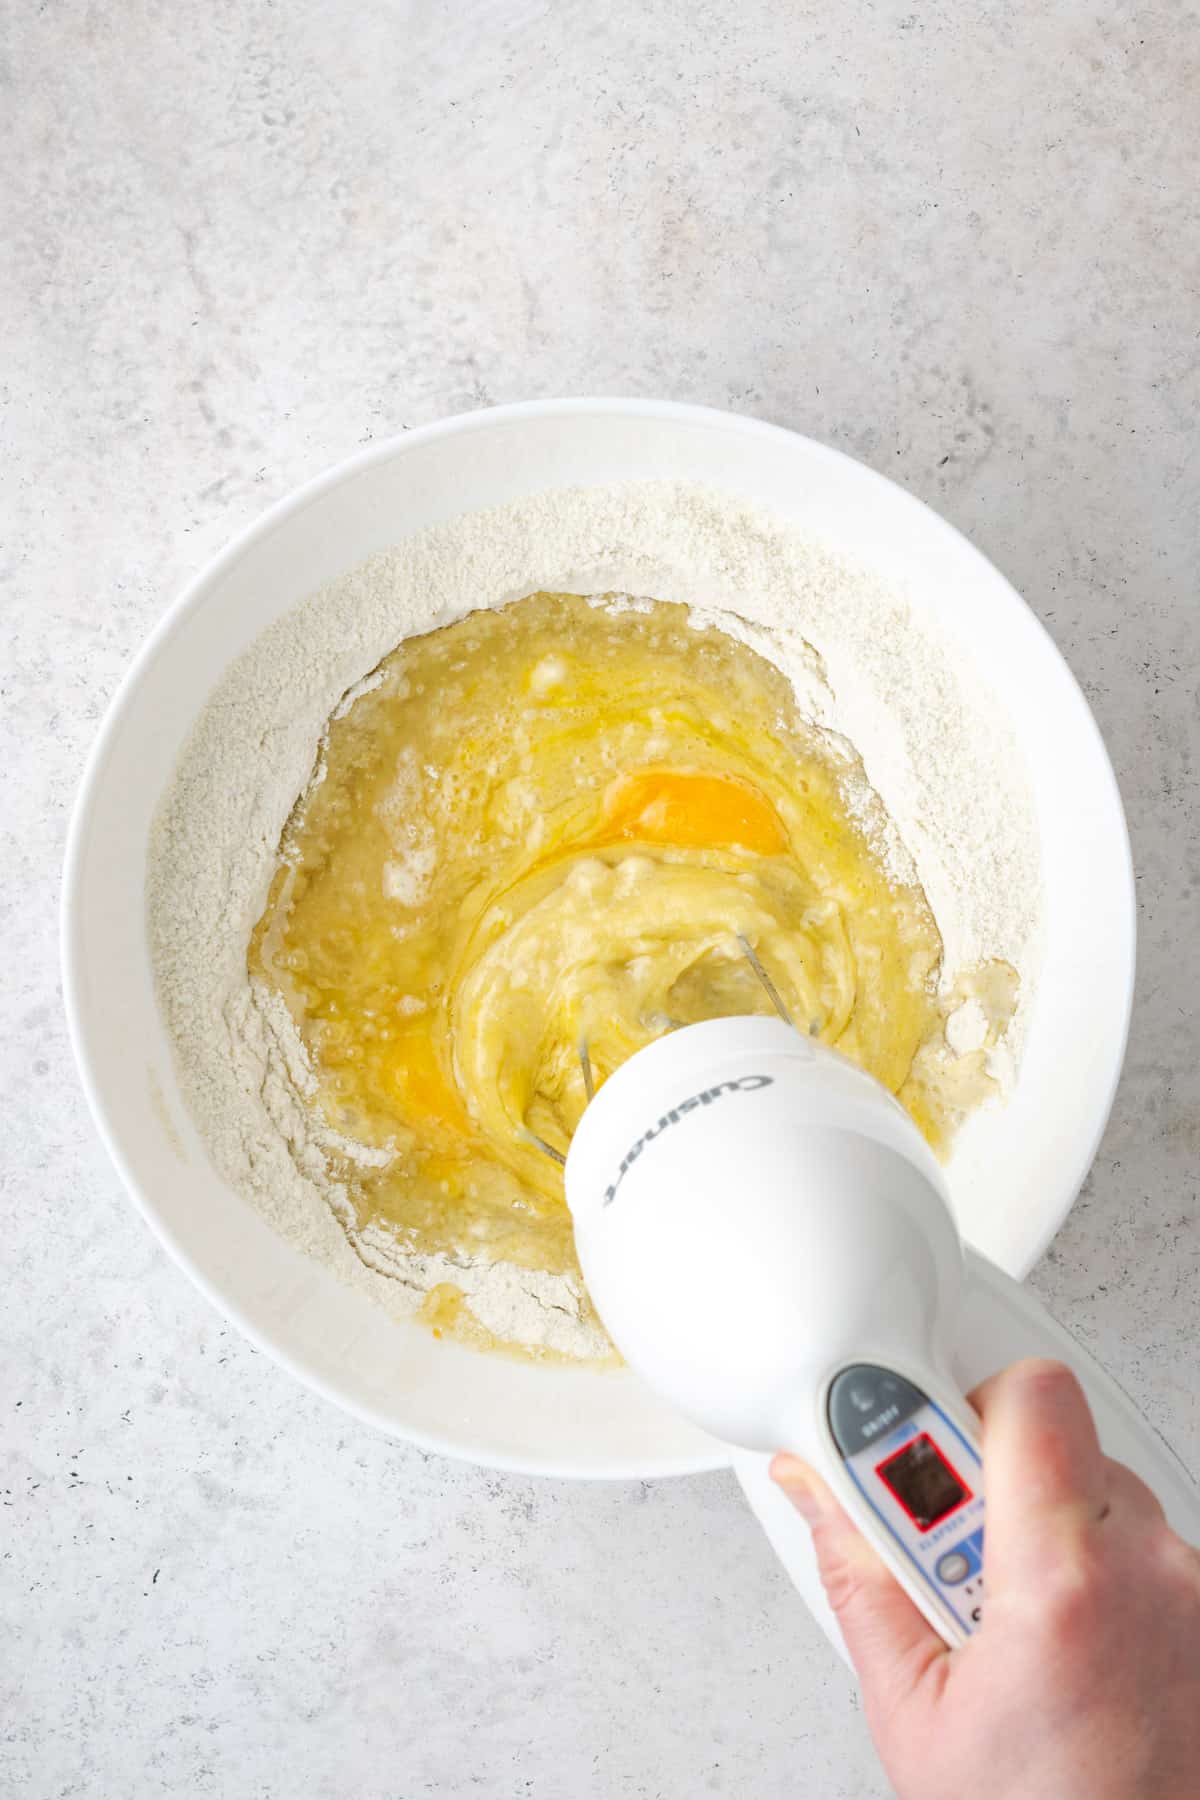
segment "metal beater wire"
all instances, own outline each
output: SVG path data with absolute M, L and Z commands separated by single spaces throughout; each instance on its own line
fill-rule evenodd
M 793 1021 L 769 975 L 746 936 L 739 933 L 736 940 L 779 1017 L 790 1026 Z M 594 1077 L 587 1038 L 580 1038 L 577 1048 L 587 1102 L 592 1102 L 595 1092 Z M 527 1127 L 525 1131 L 528 1140 L 560 1166 L 565 1166 L 566 1156 Z M 668 1032 L 680 1028 L 680 1022 L 668 1019 L 666 1025 Z M 812 1030 L 814 1035 L 820 1027 L 814 1023 Z
M 532 1143 L 560 1166 L 565 1166 L 566 1157 L 558 1150 L 526 1127 L 526 1135 Z
M 756 976 L 766 993 L 779 1017 L 787 1024 L 792 1025 L 793 1021 L 769 975 L 746 936 L 738 933 L 738 942 Z

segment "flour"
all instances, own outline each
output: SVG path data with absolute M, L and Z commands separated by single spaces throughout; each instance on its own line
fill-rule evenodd
M 291 1242 L 399 1316 L 414 1313 L 430 1290 L 448 1282 L 463 1292 L 476 1322 L 497 1338 L 574 1357 L 600 1357 L 608 1348 L 574 1279 L 486 1261 L 414 1254 L 380 1228 L 357 1233 L 346 1185 L 355 1169 L 387 1157 L 327 1129 L 309 1103 L 316 1081 L 286 1006 L 270 988 L 247 977 L 246 949 L 275 867 L 281 830 L 299 794 L 322 773 L 320 745 L 325 724 L 374 684 L 376 663 L 403 638 L 541 589 L 607 595 L 615 607 L 644 608 L 643 596 L 688 603 L 697 630 L 722 629 L 752 645 L 789 675 L 803 713 L 861 758 L 870 786 L 856 793 L 853 806 L 893 876 L 921 881 L 943 937 L 945 992 L 970 964 L 999 957 L 1021 972 L 1018 1014 L 987 1064 L 1001 1081 L 1011 1079 L 1035 985 L 1040 908 L 1037 824 L 1018 750 L 999 704 L 973 665 L 967 645 L 933 637 L 904 597 L 778 518 L 714 491 L 668 482 L 551 492 L 462 518 L 405 540 L 294 607 L 228 669 L 189 738 L 153 831 L 148 897 L 149 932 L 161 1000 L 187 1101 L 217 1170 Z M 403 794 L 397 790 L 389 882 L 406 895 L 428 877 L 428 846 L 405 836 Z M 963 1046 L 977 1042 L 980 1018 L 960 1008 L 949 1027 Z M 401 787 L 423 772 L 398 770 Z
M 979 1050 L 985 1046 L 989 1032 L 989 1020 L 983 1007 L 977 999 L 971 998 L 958 1007 L 946 1020 L 945 1033 L 950 1049 L 958 1055 L 966 1055 Z

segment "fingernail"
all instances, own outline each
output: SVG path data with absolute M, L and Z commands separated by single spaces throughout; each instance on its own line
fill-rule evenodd
M 820 1513 L 820 1497 L 809 1470 L 799 1458 L 782 1452 L 773 1459 L 770 1471 L 772 1477 L 808 1522 L 813 1523 Z

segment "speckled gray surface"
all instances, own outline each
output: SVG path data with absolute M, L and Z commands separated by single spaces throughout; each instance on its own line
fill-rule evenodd
M 0 1791 L 25 1796 L 458 1797 L 684 1800 L 703 1794 L 866 1800 L 884 1793 L 849 1685 L 787 1589 L 728 1479 L 586 1489 L 460 1469 L 382 1440 L 307 1394 L 225 1327 L 149 1239 L 98 1146 L 76 1086 L 58 1000 L 55 906 L 66 816 L 86 748 L 125 663 L 182 581 L 268 502 L 373 436 L 493 401 L 575 392 L 658 394 L 750 410 L 840 445 L 910 486 L 977 539 L 1024 591 L 1070 659 L 1105 729 L 1126 797 L 1140 877 L 1141 966 L 1131 1051 L 1113 1122 L 1083 1198 L 1035 1282 L 1198 1463 L 1200 1224 L 1198 557 L 1197 40 L 1183 4 L 1114 12 L 1081 1 L 817 6 L 771 0 L 524 4 L 143 4 L 106 9 L 69 1 L 6 12 L 3 501 L 3 1224 Z

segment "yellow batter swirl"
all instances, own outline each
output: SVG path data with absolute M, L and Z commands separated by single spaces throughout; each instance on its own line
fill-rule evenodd
M 594 602 L 572 595 L 538 595 L 403 643 L 330 723 L 314 778 L 284 831 L 276 879 L 251 943 L 250 970 L 286 997 L 319 1078 L 316 1102 L 331 1126 L 380 1154 L 377 1168 L 346 1163 L 354 1229 L 383 1226 L 417 1249 L 493 1257 L 555 1272 L 577 1268 L 558 1169 L 529 1134 L 565 1151 L 586 1099 L 578 1046 L 585 1042 L 597 1082 L 664 1029 L 719 1013 L 769 1012 L 770 1003 L 738 943 L 750 942 L 795 1020 L 860 1063 L 900 1096 L 936 1147 L 944 1145 L 965 1104 L 985 1088 L 981 1052 L 967 1071 L 948 1055 L 937 988 L 942 942 L 921 888 L 889 878 L 877 845 L 886 822 L 851 750 L 802 719 L 785 676 L 731 636 L 692 627 L 682 606 Z M 1013 995 L 1006 989 L 993 1023 L 1001 1030 Z

